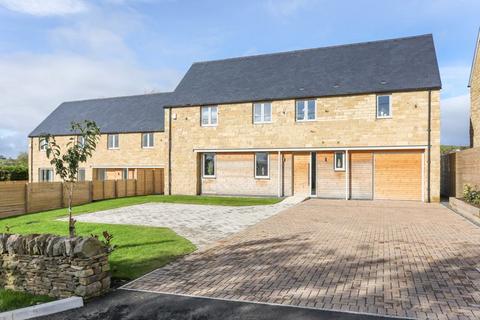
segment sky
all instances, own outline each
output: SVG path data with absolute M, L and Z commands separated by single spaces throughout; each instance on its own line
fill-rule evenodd
M 27 135 L 52 111 L 63 101 L 168 91 L 172 91 L 193 62 L 257 54 L 402 37 L 429 33 L 433 33 L 443 84 L 441 96 L 442 122 L 441 144 L 468 145 L 469 99 L 468 81 L 480 19 L 480 0 L 470 0 L 333 1 L 315 0 L 196 0 L 0 0 L 0 155 L 15 157 L 20 152 L 27 150 Z

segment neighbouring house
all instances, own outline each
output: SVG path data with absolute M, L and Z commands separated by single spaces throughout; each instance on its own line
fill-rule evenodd
M 78 180 L 108 180 L 135 179 L 141 176 L 146 179 L 156 179 L 162 182 L 167 159 L 168 138 L 164 131 L 164 110 L 162 106 L 171 100 L 171 93 L 154 94 L 67 102 L 63 103 L 56 109 L 35 129 L 29 134 L 29 158 L 30 174 L 29 181 L 34 182 L 44 182 L 59 181 L 45 151 L 45 141 L 40 137 L 46 133 L 55 134 L 58 145 L 65 146 L 72 136 L 70 125 L 72 121 L 80 122 L 86 119 L 95 121 L 100 128 L 101 134 L 97 148 L 91 159 L 79 169 Z
M 480 56 L 480 30 L 479 30 L 476 42 L 474 55 L 472 63 L 470 76 L 468 86 L 470 89 L 470 100 L 471 104 L 470 121 L 470 143 L 471 147 L 480 147 Z
M 421 35 L 412 37 L 203 62 L 193 64 L 173 93 L 167 95 L 164 101 L 153 102 L 164 117 L 155 127 L 165 146 L 150 154 L 154 163 L 165 168 L 165 191 L 171 194 L 206 194 L 280 196 L 299 195 L 345 199 L 382 199 L 440 201 L 440 95 L 441 83 L 432 35 Z M 147 165 L 144 155 L 138 155 L 140 139 L 137 135 L 137 144 L 115 150 L 99 150 L 88 166 L 92 168 L 136 168 L 136 164 Z M 96 103 L 86 101 L 68 109 L 61 106 L 30 135 L 34 137 L 41 132 L 55 131 L 54 123 L 65 123 L 71 119 L 87 118 L 96 112 L 84 114 L 82 104 Z M 154 121 L 150 114 L 136 108 L 136 102 L 126 103 L 124 98 L 92 100 L 110 102 L 90 107 L 98 112 L 107 105 L 109 115 L 117 102 L 125 107 L 121 110 L 139 120 Z M 41 176 L 41 166 L 45 165 L 35 138 L 31 138 L 31 168 Z M 63 108 L 61 121 L 47 121 Z M 102 130 L 106 133 L 119 133 L 120 143 L 125 130 Z M 136 128 L 137 133 L 153 131 Z M 108 139 L 102 136 L 105 146 Z

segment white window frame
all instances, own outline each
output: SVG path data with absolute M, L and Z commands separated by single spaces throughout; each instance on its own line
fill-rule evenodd
M 295 118 L 296 122 L 307 122 L 316 121 L 317 119 L 317 103 L 316 99 L 298 99 L 300 100 L 295 100 Z M 315 110 L 313 119 L 308 119 L 308 101 L 313 101 L 314 103 L 314 110 Z M 303 102 L 304 118 L 302 119 L 298 119 L 298 102 Z
M 39 182 L 53 182 L 54 180 L 54 173 L 53 168 L 39 168 Z M 41 173 L 45 171 L 50 171 L 50 179 L 48 180 L 44 180 L 43 177 L 43 173 Z
M 85 138 L 82 136 L 77 136 L 77 144 L 78 144 L 82 147 L 84 147 L 85 143 Z
M 82 182 L 82 181 L 86 181 L 86 169 L 84 168 L 79 168 L 77 174 L 77 181 Z M 80 180 L 80 171 L 83 171 L 84 179 L 82 180 Z
M 206 127 L 215 127 L 217 126 L 219 121 L 219 117 L 218 106 L 216 105 L 212 105 L 208 106 L 202 106 L 200 112 L 200 122 L 201 126 Z M 208 123 L 206 124 L 203 123 L 203 110 L 208 110 Z M 217 116 L 216 123 L 213 124 L 212 121 L 212 109 L 215 108 Z
M 379 119 L 385 119 L 392 118 L 393 114 L 392 101 L 392 96 L 389 94 L 384 94 L 382 95 L 377 95 L 376 100 L 376 118 Z M 382 97 L 386 97 L 384 96 L 389 97 L 389 115 L 387 116 L 383 116 L 379 115 L 379 98 Z
M 154 133 L 152 132 L 148 133 L 148 132 L 146 133 L 142 133 L 141 138 L 141 144 L 143 149 L 150 149 L 154 148 L 155 142 Z M 147 146 L 144 145 L 144 138 L 145 134 L 147 137 Z M 151 143 L 151 147 L 150 145 Z
M 119 148 L 119 134 L 108 134 L 107 137 L 107 149 L 112 150 L 120 149 Z M 110 136 L 116 137 L 117 138 L 113 140 L 116 141 L 116 147 L 114 142 L 113 145 L 115 146 L 110 147 L 109 143 L 110 139 Z
M 270 154 L 267 152 L 256 152 L 254 158 L 254 174 L 256 179 L 269 179 L 270 177 L 270 170 L 269 172 L 270 166 Z M 258 153 L 263 153 L 267 154 L 267 175 L 265 176 L 261 176 L 257 175 L 257 154 L 260 154 Z
M 216 164 L 216 154 L 214 153 L 204 153 L 202 156 L 202 177 L 205 178 L 216 178 L 217 167 Z M 205 172 L 205 163 L 206 155 L 213 155 L 214 170 L 214 174 L 212 175 L 206 175 Z
M 346 153 L 342 151 L 343 152 L 335 152 L 334 155 L 334 170 L 337 171 L 345 171 L 346 169 Z M 343 156 L 342 167 L 337 167 L 337 155 L 341 155 Z
M 39 137 L 39 151 L 41 151 L 45 152 L 47 148 L 48 144 L 45 138 Z
M 272 110 L 272 103 L 270 102 L 260 102 L 256 103 L 253 103 L 253 111 L 252 109 L 253 123 L 256 124 L 260 124 L 271 123 L 273 122 L 272 115 L 273 111 Z M 256 121 L 255 118 L 255 109 L 258 104 L 260 107 L 261 112 L 260 113 L 261 120 L 260 121 Z M 265 118 L 265 105 L 268 104 L 270 105 L 270 120 L 266 121 Z

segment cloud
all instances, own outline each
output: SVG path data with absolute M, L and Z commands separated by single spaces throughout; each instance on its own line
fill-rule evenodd
M 265 3 L 265 7 L 268 13 L 276 17 L 285 17 L 290 16 L 296 13 L 301 9 L 305 8 L 308 5 L 312 3 L 312 0 L 269 0 Z
M 83 12 L 87 10 L 87 6 L 85 2 L 81 0 L 0 0 L 0 5 L 10 10 L 26 14 L 37 16 L 42 16 L 63 15 L 79 13 Z
M 145 93 L 172 90 L 182 75 L 174 69 L 152 70 L 144 70 L 133 61 L 126 60 L 110 61 L 69 54 L 48 54 L 44 55 L 20 54 L 7 56 L 0 56 L 0 94 L 2 98 L 0 102 L 0 117 L 3 129 L 0 133 L 0 154 L 13 156 L 26 148 L 27 134 L 32 130 L 57 106 L 63 101 Z
M 469 132 L 470 102 L 470 98 L 468 94 L 440 100 L 441 102 L 441 143 L 448 145 L 469 145 Z

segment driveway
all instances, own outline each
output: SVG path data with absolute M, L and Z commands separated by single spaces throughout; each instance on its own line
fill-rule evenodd
M 167 227 L 173 230 L 178 234 L 188 239 L 201 249 L 221 239 L 238 232 L 278 213 L 304 200 L 304 197 L 290 197 L 273 205 L 251 206 L 219 206 L 161 203 L 149 203 L 102 211 L 76 216 L 75 219 L 82 222 L 141 225 L 160 227 Z
M 240 301 L 251 301 L 317 308 L 426 319 L 480 319 L 480 292 L 479 287 L 480 273 L 477 269 L 480 265 L 480 229 L 439 204 L 426 204 L 409 202 L 309 200 L 290 208 L 220 242 L 215 246 L 188 256 L 124 286 L 126 289 L 226 299 Z

